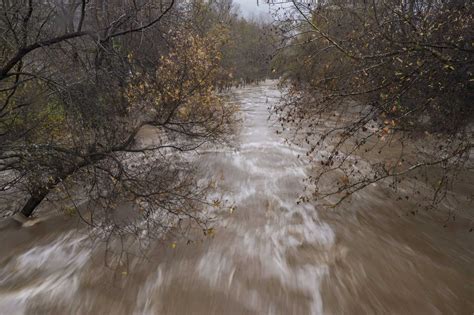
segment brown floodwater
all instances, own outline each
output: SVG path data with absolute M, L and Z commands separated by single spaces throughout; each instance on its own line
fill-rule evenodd
M 474 314 L 474 233 L 469 231 L 469 217 L 447 227 L 428 214 L 407 217 L 403 204 L 394 202 L 382 186 L 374 185 L 354 196 L 349 204 L 335 210 L 329 210 L 312 203 L 296 203 L 311 167 L 298 155 L 304 155 L 305 149 L 285 142 L 277 133 L 274 120 L 269 118 L 268 108 L 278 101 L 280 94 L 274 82 L 233 90 L 231 101 L 238 103 L 241 109 L 242 123 L 235 146 L 199 152 L 199 159 L 206 177 L 216 179 L 215 198 L 222 198 L 235 207 L 211 211 L 217 217 L 214 235 L 190 244 L 169 239 L 152 244 L 145 258 L 131 256 L 126 268 L 105 268 L 103 245 L 93 245 L 76 219 L 52 213 L 25 224 L 9 220 L 0 223 L 0 314 Z M 474 180 L 467 180 L 461 193 L 468 194 L 474 192 Z M 465 213 L 473 210 L 468 202 Z

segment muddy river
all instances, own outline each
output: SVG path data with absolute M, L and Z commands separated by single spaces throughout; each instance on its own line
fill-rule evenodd
M 281 95 L 273 82 L 234 90 L 232 99 L 241 107 L 242 122 L 236 146 L 201 152 L 203 168 L 217 181 L 216 196 L 234 205 L 219 212 L 213 235 L 190 245 L 177 240 L 171 247 L 168 239 L 152 245 L 146 259 L 131 257 L 127 268 L 110 270 L 104 266 L 104 256 L 101 246 L 92 246 L 87 235 L 60 214 L 25 226 L 4 224 L 0 230 L 0 314 L 474 314 L 474 234 L 464 227 L 444 228 L 439 223 L 420 217 L 404 217 L 396 204 L 392 203 L 383 190 L 375 187 L 359 193 L 346 208 L 330 211 L 308 203 L 296 204 L 297 199 L 303 188 L 303 180 L 309 172 L 308 164 L 297 157 L 305 152 L 303 148 L 287 143 L 277 134 L 274 120 L 269 118 L 268 109 Z M 474 180 L 468 188 L 474 190 Z

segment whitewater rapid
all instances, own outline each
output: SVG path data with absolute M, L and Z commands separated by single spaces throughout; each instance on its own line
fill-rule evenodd
M 311 166 L 304 158 L 306 149 L 288 142 L 276 132 L 278 125 L 268 109 L 279 102 L 281 94 L 274 82 L 268 81 L 262 84 L 233 90 L 228 101 L 239 106 L 240 127 L 232 145 L 196 152 L 204 182 L 213 180 L 215 188 L 208 200 L 221 199 L 224 206 L 204 210 L 215 220 L 213 233 L 190 244 L 168 237 L 151 245 L 145 257 L 129 257 L 128 268 L 107 269 L 104 263 L 103 246 L 96 246 L 87 235 L 70 223 L 64 225 L 61 218 L 47 218 L 36 224 L 0 231 L 3 247 L 0 256 L 0 314 L 276 314 L 470 314 L 474 309 L 474 288 L 468 279 L 474 272 L 472 234 L 455 231 L 400 218 L 397 207 L 380 187 L 358 194 L 344 211 L 325 211 L 308 202 L 298 202 Z

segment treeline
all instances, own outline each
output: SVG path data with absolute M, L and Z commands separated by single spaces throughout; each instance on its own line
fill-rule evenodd
M 224 66 L 230 70 L 233 74 L 234 82 L 243 84 L 254 83 L 264 80 L 272 76 L 272 59 L 277 41 L 278 36 L 271 24 L 253 19 L 247 19 L 239 18 L 232 22 L 231 31 L 231 44 L 224 48 Z
M 356 192 L 376 182 L 390 182 L 395 191 L 401 181 L 426 177 L 426 188 L 416 187 L 410 195 L 429 189 L 432 196 L 424 205 L 431 209 L 444 200 L 455 183 L 457 176 L 470 168 L 469 160 L 473 149 L 474 92 L 473 2 L 463 0 L 406 0 L 398 1 L 386 0 L 366 1 L 326 0 L 314 2 L 291 2 L 291 9 L 275 14 L 285 32 L 286 45 L 276 61 L 284 75 L 284 82 L 289 88 L 284 104 L 277 109 L 284 126 L 296 125 L 306 127 L 303 141 L 309 146 L 307 156 L 319 162 L 319 168 L 309 180 L 316 186 L 315 197 L 331 200 L 332 205 L 338 204 Z M 369 172 L 363 171 L 361 156 L 370 156 Z
M 222 65 L 230 74 L 230 79 L 229 83 L 233 85 L 256 83 L 270 77 L 272 73 L 271 68 L 272 58 L 274 54 L 278 38 L 278 34 L 272 25 L 272 19 L 263 17 L 260 19 L 255 17 L 249 18 L 245 18 L 240 15 L 238 5 L 234 5 L 232 0 L 221 0 L 216 2 L 198 1 L 194 3 L 196 21 L 199 25 L 200 32 L 207 33 L 217 24 L 222 25 L 228 39 L 222 50 Z
M 249 22 L 239 17 L 231 1 L 182 1 L 66 0 L 42 1 L 28 0 L 16 1 L 2 0 L 0 6 L 0 198 L 2 216 L 20 212 L 28 218 L 47 200 L 59 202 L 104 236 L 132 233 L 137 236 L 148 230 L 147 236 L 159 235 L 184 218 L 205 226 L 206 220 L 198 211 L 208 204 L 205 185 L 198 185 L 193 166 L 186 153 L 206 144 L 221 141 L 232 131 L 234 108 L 223 102 L 218 89 L 232 85 L 233 80 L 254 81 L 262 79 L 266 70 L 263 61 L 266 42 L 258 41 L 265 27 L 257 22 Z M 233 49 L 242 45 L 255 56 Z M 152 140 L 142 135 L 152 132 Z

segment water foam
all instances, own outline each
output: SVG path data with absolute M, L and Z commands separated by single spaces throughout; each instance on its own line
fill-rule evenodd
M 14 281 L 16 286 L 21 285 L 16 291 L 0 291 L 0 310 L 6 314 L 24 314 L 27 310 L 27 305 L 36 299 L 41 299 L 42 303 L 47 300 L 52 301 L 56 304 L 62 302 L 66 302 L 73 299 L 79 287 L 81 274 L 79 270 L 86 264 L 90 257 L 90 250 L 84 247 L 85 236 L 78 236 L 77 233 L 70 232 L 62 235 L 52 242 L 46 245 L 35 247 L 20 255 L 8 263 L 5 267 L 0 270 L 0 288 Z
M 215 170 L 220 168 L 225 175 L 219 184 L 227 190 L 215 194 L 233 202 L 237 205 L 237 216 L 223 217 L 217 230 L 225 230 L 221 240 L 219 235 L 201 255 L 195 258 L 196 262 L 181 263 L 159 268 L 158 275 L 166 274 L 166 281 L 156 275 L 151 276 L 143 292 L 157 292 L 165 289 L 167 283 L 183 280 L 178 276 L 194 268 L 197 281 L 214 291 L 219 291 L 248 309 L 261 314 L 281 314 L 278 297 L 271 298 L 257 283 L 266 281 L 271 284 L 274 278 L 285 293 L 290 289 L 312 299 L 307 308 L 311 314 L 321 314 L 323 310 L 320 288 L 321 281 L 329 270 L 325 261 L 314 255 L 297 263 L 289 262 L 289 255 L 297 255 L 303 246 L 312 246 L 320 251 L 327 251 L 333 246 L 335 239 L 334 233 L 328 225 L 320 221 L 315 208 L 308 204 L 297 204 L 297 192 L 303 188 L 302 180 L 307 176 L 307 165 L 297 157 L 306 151 L 299 147 L 287 144 L 275 134 L 268 119 L 267 103 L 268 97 L 261 94 L 270 95 L 271 102 L 279 95 L 274 87 L 265 86 L 238 90 L 236 94 L 242 106 L 243 124 L 241 132 L 241 143 L 237 151 L 222 151 L 215 154 L 214 162 L 209 162 L 208 169 Z M 146 299 L 147 293 L 143 293 L 138 309 L 149 304 Z

